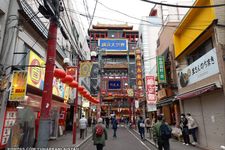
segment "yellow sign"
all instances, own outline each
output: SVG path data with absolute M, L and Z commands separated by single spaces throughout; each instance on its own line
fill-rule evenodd
M 129 97 L 133 97 L 134 96 L 134 92 L 133 89 L 127 89 L 127 93 Z
M 45 68 L 40 67 L 43 66 L 45 63 L 45 61 L 44 61 L 36 54 L 32 51 L 30 51 L 29 65 L 33 66 L 35 67 L 29 67 L 28 70 L 28 80 L 27 82 L 28 84 L 40 89 L 43 90 L 44 82 Z
M 29 65 L 32 66 L 28 68 L 28 74 L 27 83 L 32 86 L 40 89 L 43 90 L 44 84 L 45 68 L 43 68 L 45 63 L 45 61 L 43 60 L 36 54 L 32 51 L 30 51 Z M 54 78 L 53 79 L 53 85 L 52 94 L 60 97 L 66 99 L 64 100 L 68 100 L 69 96 L 69 91 L 68 93 L 69 86 L 66 85 L 61 82 L 61 80 Z
M 92 66 L 93 65 L 92 62 L 86 61 L 82 62 L 80 62 L 80 77 L 89 77 L 91 72 Z
M 25 71 L 14 71 L 13 73 L 12 84 L 10 93 L 9 97 L 9 101 L 25 101 L 27 80 L 27 72 Z

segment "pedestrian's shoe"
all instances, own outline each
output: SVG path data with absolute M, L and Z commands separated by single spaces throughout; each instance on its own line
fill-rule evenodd
M 189 144 L 186 144 L 187 147 Z
M 186 144 L 184 143 L 183 143 L 184 145 Z
M 191 144 L 195 146 L 197 143 L 195 142 L 191 142 L 193 143 Z

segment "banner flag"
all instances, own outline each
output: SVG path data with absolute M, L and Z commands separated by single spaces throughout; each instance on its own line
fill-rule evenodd
M 80 64 L 80 76 L 78 77 L 89 77 L 91 72 L 93 63 L 89 61 L 81 61 Z

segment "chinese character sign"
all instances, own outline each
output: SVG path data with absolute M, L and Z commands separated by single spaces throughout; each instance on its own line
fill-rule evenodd
M 108 89 L 112 89 L 116 90 L 117 89 L 121 89 L 121 81 L 119 80 L 114 80 L 112 81 L 108 81 Z
M 138 87 L 142 87 L 143 83 L 142 82 L 142 68 L 141 57 L 141 53 L 140 49 L 136 49 L 135 53 L 136 57 L 136 84 Z
M 157 56 L 157 70 L 158 82 L 161 83 L 166 83 L 166 79 L 165 66 L 165 61 L 164 56 Z
M 128 41 L 125 39 L 99 39 L 98 42 L 98 46 L 101 48 L 99 49 L 111 51 L 115 51 L 128 50 Z
M 155 84 L 155 77 L 153 76 L 146 76 L 146 90 L 147 100 L 147 104 L 156 104 L 156 99 Z

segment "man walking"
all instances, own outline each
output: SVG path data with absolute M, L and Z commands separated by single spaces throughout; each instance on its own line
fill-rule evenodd
M 138 127 L 141 138 L 142 139 L 146 138 L 145 137 L 145 125 L 144 120 L 142 116 L 140 116 L 138 122 Z
M 154 141 L 157 141 L 158 146 L 158 150 L 162 150 L 164 147 L 164 150 L 170 150 L 169 138 L 171 137 L 171 131 L 172 131 L 170 127 L 164 122 L 166 121 L 163 121 L 163 117 L 162 115 L 158 115 L 157 117 L 157 121 L 155 125 L 153 127 L 153 137 Z
M 113 137 L 116 138 L 117 136 L 116 134 L 118 123 L 115 115 L 112 120 L 112 129 L 114 130 Z
M 93 130 L 93 134 L 92 138 L 94 142 L 94 145 L 96 145 L 97 150 L 103 150 L 103 148 L 105 145 L 105 140 L 107 140 L 107 132 L 105 127 L 103 123 L 103 119 L 101 118 L 99 118 L 97 122 L 97 124 L 94 128 Z
M 84 134 L 87 127 L 87 120 L 84 116 L 83 114 L 82 117 L 79 121 L 80 135 L 80 140 L 81 138 L 84 139 Z

